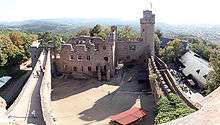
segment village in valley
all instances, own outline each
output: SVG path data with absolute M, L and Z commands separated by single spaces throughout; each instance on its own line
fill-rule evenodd
M 219 111 L 220 105 L 219 99 L 220 89 L 220 49 L 218 45 L 213 42 L 209 42 L 200 36 L 179 34 L 177 35 L 168 35 L 156 27 L 157 16 L 152 9 L 152 3 L 150 3 L 150 7 L 143 11 L 139 21 L 138 31 L 135 31 L 131 24 L 123 25 L 106 25 L 96 24 L 89 28 L 77 28 L 73 36 L 72 31 L 58 30 L 61 32 L 45 32 L 34 30 L 19 30 L 17 29 L 32 26 L 35 28 L 39 26 L 46 27 L 51 30 L 59 27 L 67 27 L 67 25 L 44 22 L 43 21 L 38 24 L 13 25 L 5 24 L 0 26 L 0 115 L 0 125 L 111 125 L 154 125 L 158 124 L 165 125 L 216 125 L 220 124 Z

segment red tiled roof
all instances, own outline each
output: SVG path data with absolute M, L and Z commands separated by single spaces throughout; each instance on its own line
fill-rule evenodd
M 111 116 L 111 120 L 119 123 L 123 125 L 126 125 L 138 120 L 139 119 L 145 116 L 146 115 L 144 111 L 142 109 L 135 107 L 131 109 L 123 112 L 116 115 Z

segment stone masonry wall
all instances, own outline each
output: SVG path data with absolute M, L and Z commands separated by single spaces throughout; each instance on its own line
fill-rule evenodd
M 143 55 L 144 49 L 144 42 L 142 41 L 117 41 L 116 44 L 116 55 L 117 61 L 121 62 L 119 61 L 123 60 L 125 62 L 137 61 L 138 60 L 144 61 Z
M 7 114 L 6 112 L 7 116 L 11 111 L 13 111 L 16 106 L 20 100 L 21 97 L 24 96 L 25 96 L 24 93 L 28 88 L 32 82 L 29 82 L 33 80 L 31 79 L 34 78 L 34 74 L 37 70 L 37 69 L 36 65 L 33 69 L 31 74 L 26 82 L 26 83 L 22 89 L 18 96 L 11 106 L 7 109 Z M 41 52 L 39 58 L 37 59 L 44 61 L 45 59 L 44 52 Z M 30 84 L 27 84 L 28 83 Z
M 101 40 L 103 39 L 98 38 L 86 37 L 82 37 L 84 38 L 79 38 L 73 39 L 68 42 L 70 44 L 63 44 L 61 50 L 60 56 L 59 60 L 58 57 L 56 63 L 58 71 L 62 73 L 68 73 L 70 74 L 74 72 L 83 73 L 88 75 L 93 76 L 97 74 L 97 66 L 101 66 L 101 67 L 103 71 L 106 65 L 110 68 L 111 74 L 112 75 L 114 74 L 113 57 L 112 47 L 113 43 L 111 42 Z M 88 41 L 88 39 L 92 41 L 90 44 Z M 80 42 L 86 42 L 84 43 L 78 43 Z
M 47 54 L 45 67 L 44 74 L 40 90 L 41 105 L 42 109 L 43 117 L 46 124 L 47 125 L 55 125 L 55 123 L 52 116 L 51 101 L 51 59 L 50 50 L 48 50 Z

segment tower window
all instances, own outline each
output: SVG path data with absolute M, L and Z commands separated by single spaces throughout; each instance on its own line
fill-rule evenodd
M 87 56 L 87 60 L 90 60 L 90 56 Z
M 146 30 L 142 29 L 142 33 L 143 32 Z

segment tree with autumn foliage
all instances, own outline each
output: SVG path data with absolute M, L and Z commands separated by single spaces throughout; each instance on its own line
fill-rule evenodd
M 29 48 L 32 42 L 36 40 L 37 40 L 37 36 L 33 34 L 21 32 L 15 31 L 5 30 L 1 30 L 0 33 L 0 66 L 15 66 L 21 64 L 21 63 L 29 58 L 30 58 Z

